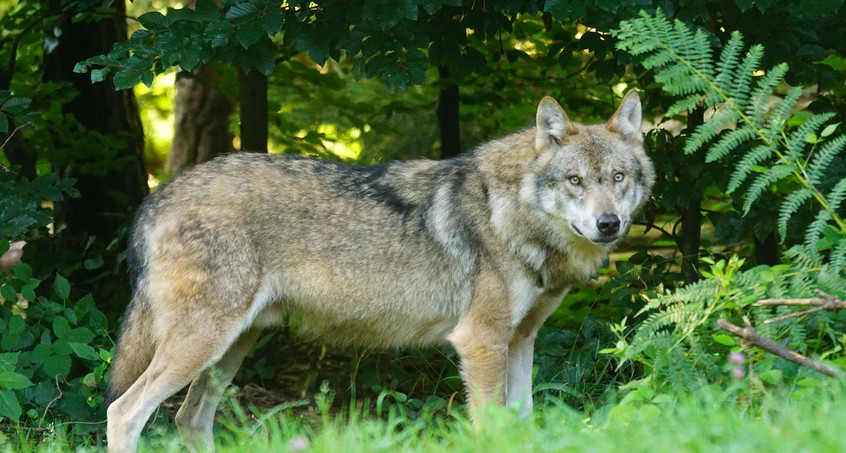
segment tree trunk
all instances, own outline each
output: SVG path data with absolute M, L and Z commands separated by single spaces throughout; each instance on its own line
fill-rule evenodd
M 255 69 L 246 72 L 239 68 L 240 108 L 240 121 L 241 149 L 246 151 L 267 153 L 268 127 L 267 77 Z
M 460 102 L 459 86 L 449 79 L 449 69 L 444 66 L 438 66 L 440 81 L 439 102 L 437 108 L 437 116 L 440 129 L 441 149 L 441 158 L 447 158 L 455 156 L 461 153 L 459 113 Z
M 73 155 L 66 171 L 67 175 L 77 178 L 76 188 L 81 192 L 81 198 L 66 200 L 63 211 L 68 233 L 81 238 L 92 234 L 106 241 L 116 236 L 118 229 L 130 221 L 133 210 L 149 192 L 143 152 L 144 148 L 143 131 L 133 90 L 115 91 L 112 82 L 91 84 L 89 74 L 77 74 L 72 71 L 77 61 L 109 52 L 114 42 L 126 40 L 127 32 L 124 1 L 114 2 L 114 14 L 95 22 L 72 22 L 72 14 L 64 13 L 56 24 L 59 45 L 44 57 L 44 72 L 47 80 L 69 83 L 80 93 L 63 108 L 64 112 L 72 114 L 83 127 L 107 135 L 121 137 L 124 147 L 118 151 L 118 158 L 102 164 L 107 165 L 106 171 L 86 172 L 73 162 Z M 59 1 L 53 1 L 54 8 L 59 8 Z
M 190 167 L 208 160 L 218 155 L 232 151 L 232 135 L 229 131 L 229 116 L 232 111 L 232 102 L 217 89 L 218 76 L 213 68 L 205 67 L 190 73 L 180 73 L 177 78 L 174 105 L 175 115 L 174 136 L 165 168 L 166 172 L 175 175 Z
M 768 265 L 773 266 L 779 264 L 779 257 L 778 242 L 776 237 L 774 234 L 770 234 L 762 240 L 758 239 L 757 235 L 753 233 L 752 235 L 754 243 L 757 263 L 759 265 Z
M 695 193 L 690 203 L 682 209 L 681 218 L 681 228 L 680 235 L 677 240 L 679 249 L 682 254 L 681 272 L 685 283 L 690 283 L 699 279 L 700 275 L 697 269 L 699 248 L 700 248 L 702 215 L 701 211 L 702 193 Z M 689 133 L 704 122 L 704 111 L 701 107 L 689 113 L 687 127 Z M 689 190 L 695 190 L 696 184 L 688 184 Z M 681 185 L 686 183 L 680 180 Z

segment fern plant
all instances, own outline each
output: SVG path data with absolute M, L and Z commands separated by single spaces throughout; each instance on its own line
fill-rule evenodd
M 680 20 L 672 22 L 659 12 L 655 17 L 642 12 L 638 18 L 621 22 L 620 28 L 611 33 L 618 39 L 617 48 L 642 58 L 640 63 L 645 69 L 658 70 L 655 79 L 665 91 L 681 98 L 667 111 L 667 117 L 691 111 L 700 106 L 714 113 L 690 135 L 685 146 L 685 152 L 689 154 L 707 146 L 706 160 L 712 162 L 739 151 L 744 153 L 729 181 L 727 190 L 730 194 L 745 186 L 743 210 L 745 214 L 768 188 L 781 181 L 797 186 L 780 204 L 778 227 L 780 238 L 784 240 L 791 217 L 807 202 L 814 201 L 818 213 L 806 231 L 805 244 L 812 250 L 831 227 L 839 239 L 830 245 L 833 264 L 842 267 L 846 266 L 846 224 L 839 212 L 846 197 L 846 176 L 826 192 L 821 186 L 834 157 L 844 149 L 846 139 L 843 135 L 829 139 L 839 125 L 826 123 L 833 117 L 833 113 L 813 114 L 803 125 L 792 131 L 787 129 L 787 121 L 793 114 L 802 92 L 800 87 L 790 88 L 782 98 L 775 95 L 776 88 L 781 86 L 788 68 L 784 62 L 764 72 L 759 66 L 765 50 L 758 44 L 746 49 L 740 32 L 734 32 L 715 63 L 708 34 L 701 29 L 694 31 Z
M 808 297 L 816 287 L 843 296 L 846 292 L 846 224 L 843 219 L 846 175 L 835 175 L 834 160 L 846 145 L 846 136 L 834 136 L 839 124 L 829 124 L 834 114 L 811 114 L 799 128 L 788 128 L 788 119 L 795 114 L 802 87 L 788 88 L 782 97 L 775 94 L 782 89 L 787 66 L 781 63 L 766 71 L 759 68 L 765 50 L 759 44 L 746 48 L 741 33 L 733 32 L 716 60 L 708 34 L 679 21 L 671 21 L 659 12 L 654 17 L 642 12 L 638 18 L 622 22 L 612 34 L 618 39 L 617 47 L 635 56 L 644 68 L 655 71 L 655 81 L 669 94 L 678 98 L 666 113 L 668 117 L 703 108 L 712 114 L 686 139 L 685 152 L 689 154 L 705 149 L 707 162 L 733 157 L 738 160 L 726 187 L 729 193 L 742 191 L 744 215 L 774 185 L 790 189 L 779 205 L 778 232 L 784 242 L 790 223 L 803 206 L 811 205 L 813 213 L 802 242 L 788 249 L 784 256 L 789 264 L 742 269 L 743 261 L 735 257 L 720 263 L 706 260 L 712 270 L 703 272 L 704 280 L 650 299 L 640 314 L 648 314 L 631 337 L 623 322 L 614 329 L 620 340 L 611 351 L 623 361 L 631 360 L 643 363 L 648 372 L 677 388 L 689 388 L 728 377 L 718 359 L 720 351 L 741 347 L 716 327 L 716 318 L 746 316 L 753 322 L 772 316 L 772 308 L 752 307 L 754 301 L 770 297 Z M 843 349 L 842 323 L 829 313 L 818 313 L 810 323 L 794 318 L 759 326 L 759 333 L 803 351 L 846 361 L 842 353 L 830 355 Z M 775 365 L 785 365 L 757 351 L 750 358 L 760 374 L 773 372 Z

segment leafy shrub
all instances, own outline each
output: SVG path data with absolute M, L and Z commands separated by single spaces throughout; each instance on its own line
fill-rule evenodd
M 91 294 L 74 299 L 69 281 L 59 273 L 38 274 L 25 262 L 15 265 L 10 271 L 0 274 L 0 387 L 0 420 L 7 419 L 24 427 L 45 427 L 64 420 L 74 420 L 73 432 L 81 433 L 99 428 L 98 422 L 104 419 L 101 394 L 113 344 L 108 334 L 109 329 L 106 316 L 96 308 Z M 60 201 L 65 196 L 78 196 L 71 179 L 60 179 L 51 173 L 29 180 L 16 174 L 15 169 L 2 168 L 0 175 L 0 253 L 9 250 L 10 239 L 29 239 L 44 236 L 53 219 L 51 210 L 42 206 L 45 201 Z

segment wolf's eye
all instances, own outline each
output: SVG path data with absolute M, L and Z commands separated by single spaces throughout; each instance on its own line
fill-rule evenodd
M 577 176 L 571 176 L 569 179 L 570 183 L 573 185 L 580 185 L 581 181 L 581 179 Z
M 620 182 L 624 180 L 624 174 L 620 172 L 619 172 L 614 175 L 614 179 L 616 182 Z

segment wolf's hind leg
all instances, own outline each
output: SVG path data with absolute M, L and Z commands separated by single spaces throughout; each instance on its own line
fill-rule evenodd
M 226 388 L 237 372 L 243 359 L 249 352 L 263 330 L 259 328 L 251 328 L 242 334 L 223 356 L 217 364 L 207 368 L 192 382 L 185 399 L 176 416 L 176 423 L 182 436 L 189 448 L 195 451 L 214 451 L 213 427 L 216 410 Z
M 136 451 L 138 441 L 145 423 L 160 404 L 196 378 L 200 373 L 219 359 L 236 338 L 238 326 L 233 325 L 210 334 L 207 330 L 172 330 L 159 342 L 155 353 L 149 366 L 124 394 L 109 406 L 107 411 L 108 421 L 107 432 L 109 452 L 131 453 Z

